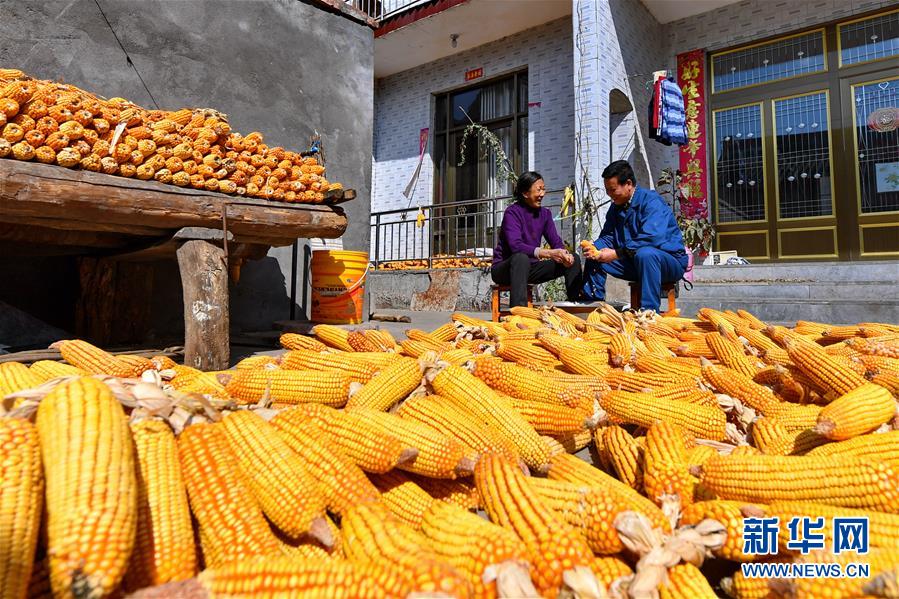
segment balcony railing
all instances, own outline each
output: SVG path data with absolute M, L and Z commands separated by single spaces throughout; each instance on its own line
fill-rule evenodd
M 433 0 L 345 0 L 355 8 L 367 14 L 371 17 L 379 21 L 389 18 L 403 12 L 416 6 L 426 4 Z
M 417 266 L 430 268 L 448 258 L 467 258 L 472 265 L 489 264 L 498 236 L 504 210 L 512 201 L 511 195 L 424 206 L 421 210 L 424 216 L 420 219 L 418 207 L 372 213 L 370 217 L 371 235 L 371 260 L 376 268 L 386 263 L 415 261 Z M 560 217 L 563 190 L 553 190 L 547 192 L 542 204 L 551 210 L 561 236 L 571 244 L 572 249 L 577 247 L 576 228 L 571 217 Z

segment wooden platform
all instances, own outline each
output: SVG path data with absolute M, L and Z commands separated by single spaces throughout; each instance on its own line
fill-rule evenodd
M 294 204 L 253 199 L 35 163 L 0 159 L 0 253 L 7 256 L 70 255 L 86 257 L 80 262 L 82 297 L 76 310 L 81 331 L 93 332 L 93 339 L 103 342 L 103 332 L 112 328 L 114 303 L 147 301 L 146 281 L 139 275 L 125 273 L 141 267 L 121 264 L 178 257 L 184 293 L 186 338 L 184 363 L 205 369 L 227 368 L 228 336 L 228 272 L 235 276 L 245 260 L 263 258 L 270 247 L 291 245 L 297 238 L 338 238 L 346 230 L 347 218 L 338 204 L 355 198 L 354 190 L 333 192 L 327 196 L 327 204 Z M 124 278 L 133 292 L 122 298 L 123 284 L 115 279 Z M 141 316 L 136 306 L 126 318 Z

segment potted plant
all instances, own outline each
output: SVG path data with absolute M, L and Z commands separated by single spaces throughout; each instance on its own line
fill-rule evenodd
M 681 171 L 664 168 L 657 182 L 657 190 L 668 202 L 675 214 L 678 225 L 682 232 L 685 244 L 699 259 L 704 258 L 711 250 L 716 233 L 715 227 L 709 218 L 708 204 L 706 198 L 688 198 L 685 192 L 686 188 L 682 183 Z

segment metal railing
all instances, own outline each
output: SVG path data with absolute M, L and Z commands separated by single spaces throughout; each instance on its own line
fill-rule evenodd
M 362 12 L 379 21 L 386 19 L 419 5 L 426 4 L 432 0 L 346 0 L 346 2 Z
M 416 266 L 431 268 L 443 258 L 467 258 L 472 266 L 489 264 L 497 241 L 504 210 L 513 201 L 511 195 L 479 199 L 394 210 L 375 212 L 370 215 L 371 237 L 370 258 L 376 268 L 387 262 L 416 261 Z M 577 247 L 576 228 L 571 217 L 560 218 L 560 213 L 564 190 L 547 191 L 542 204 L 552 211 L 557 229 L 562 237 L 570 242 L 572 249 Z M 420 209 L 424 216 L 419 219 Z

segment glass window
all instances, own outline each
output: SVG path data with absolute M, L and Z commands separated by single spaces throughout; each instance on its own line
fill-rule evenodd
M 822 92 L 774 101 L 774 112 L 776 139 L 778 201 L 780 218 L 805 218 L 833 215 L 830 163 L 830 146 L 827 99 L 827 93 Z
M 861 213 L 866 214 L 899 211 L 899 77 L 883 81 L 853 86 L 855 132 Z
M 838 26 L 840 46 L 840 65 L 847 65 L 899 55 L 899 10 L 867 19 Z
M 715 174 L 718 211 L 718 222 L 738 222 L 764 220 L 765 216 L 763 136 L 760 104 L 715 111 L 713 121 L 715 140 Z
M 511 116 L 513 109 L 514 79 L 510 78 L 483 87 L 462 91 L 452 95 L 453 109 L 453 125 L 469 125 L 469 117 L 475 122 L 486 121 Z
M 825 70 L 825 43 L 822 29 L 807 33 L 747 48 L 714 55 L 712 59 L 713 75 L 713 92 L 719 92 Z

